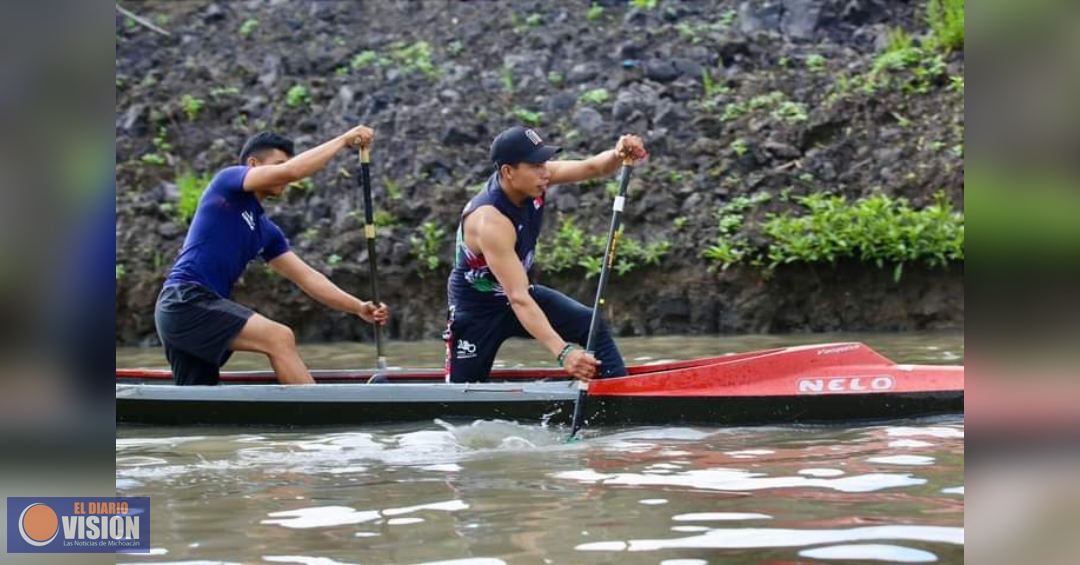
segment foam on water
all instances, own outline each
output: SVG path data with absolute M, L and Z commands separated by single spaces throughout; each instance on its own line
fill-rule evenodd
M 553 477 L 587 483 L 597 483 L 606 485 L 651 486 L 669 485 L 709 490 L 744 491 L 784 488 L 819 488 L 843 492 L 871 492 L 884 489 L 926 484 L 927 480 L 907 474 L 874 473 L 848 476 L 834 479 L 799 477 L 769 477 L 764 474 L 736 469 L 714 468 L 687 471 L 683 473 L 665 475 L 626 473 L 600 473 L 589 469 L 554 473 Z
M 712 512 L 710 513 L 691 513 L 676 515 L 671 518 L 675 521 L 716 521 L 747 520 L 772 519 L 772 516 L 759 513 Z
M 261 558 L 265 561 L 281 563 L 297 563 L 305 565 L 354 565 L 353 563 L 347 562 L 342 562 L 327 558 L 302 556 L 264 556 Z
M 904 525 L 889 525 L 843 529 L 800 529 L 758 528 L 712 529 L 700 535 L 673 539 L 644 539 L 624 541 L 606 541 L 581 544 L 574 548 L 580 551 L 651 551 L 676 548 L 723 549 L 777 548 L 871 540 L 891 540 L 936 542 L 964 545 L 964 528 L 951 527 Z
M 861 560 L 872 560 L 905 563 L 927 563 L 937 561 L 937 556 L 932 553 L 926 551 L 899 546 L 882 544 L 846 544 L 803 550 L 799 552 L 800 556 L 816 559 Z
M 921 466 L 932 465 L 935 461 L 934 457 L 911 455 L 897 455 L 895 456 L 889 456 L 873 457 L 866 460 L 869 462 L 874 463 L 894 465 L 902 465 Z

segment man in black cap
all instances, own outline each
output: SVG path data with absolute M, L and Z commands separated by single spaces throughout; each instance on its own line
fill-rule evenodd
M 549 160 L 562 149 L 544 144 L 537 131 L 516 125 L 496 136 L 489 153 L 496 169 L 484 189 L 465 206 L 457 232 L 455 263 L 448 282 L 449 314 L 447 334 L 446 378 L 448 382 L 486 381 L 500 344 L 510 337 L 535 337 L 570 375 L 578 379 L 626 375 L 624 362 L 604 322 L 599 324 L 594 340 L 596 357 L 577 346 L 585 346 L 593 310 L 552 289 L 530 283 L 527 273 L 534 263 L 534 253 L 541 226 L 545 192 L 550 185 L 579 182 L 613 174 L 627 156 L 639 161 L 648 155 L 639 136 L 622 135 L 614 148 L 584 160 L 553 161 Z

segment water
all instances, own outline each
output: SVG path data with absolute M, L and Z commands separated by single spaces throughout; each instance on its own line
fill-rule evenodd
M 117 433 L 117 487 L 120 494 L 152 496 L 152 555 L 119 557 L 121 563 L 157 563 L 182 561 L 312 563 L 660 563 L 669 564 L 793 562 L 810 563 L 962 563 L 964 546 L 964 425 L 960 416 L 857 427 L 692 428 L 670 427 L 587 429 L 583 441 L 566 444 L 565 431 L 491 420 L 456 426 L 437 421 L 405 425 L 295 431 L 236 429 L 119 427 Z M 654 338 L 619 341 L 627 358 L 643 360 L 687 358 L 784 344 L 859 339 L 898 361 L 917 363 L 961 363 L 964 343 L 960 334 L 906 334 L 902 335 L 756 336 L 733 338 Z M 371 352 L 325 345 L 304 348 L 305 357 L 314 368 L 370 366 Z M 409 359 L 409 366 L 438 366 L 442 356 L 438 343 L 390 344 L 391 360 Z M 503 348 L 505 366 L 548 361 L 536 345 L 523 342 Z M 161 366 L 160 351 L 118 350 L 118 366 Z M 258 358 L 238 356 L 230 368 L 263 367 Z

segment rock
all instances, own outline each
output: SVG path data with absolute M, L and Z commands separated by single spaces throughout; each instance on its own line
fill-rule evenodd
M 218 3 L 211 3 L 203 12 L 203 16 L 202 16 L 204 23 L 209 24 L 222 21 L 227 17 L 225 11 Z
M 598 111 L 591 107 L 583 107 L 575 110 L 572 120 L 575 128 L 579 130 L 582 134 L 587 136 L 593 134 L 602 128 L 604 124 L 604 120 L 602 116 Z
M 133 104 L 125 113 L 120 127 L 131 134 L 137 136 L 145 135 L 148 131 L 147 116 L 147 107 L 143 104 Z
M 787 159 L 795 159 L 801 156 L 801 152 L 793 146 L 788 144 L 769 139 L 762 144 L 762 147 L 776 158 Z
M 586 82 L 594 79 L 599 73 L 599 66 L 594 63 L 579 63 L 573 66 L 565 78 L 568 83 L 574 84 Z
M 619 53 L 619 58 L 624 59 L 640 59 L 643 51 L 643 48 L 641 44 L 635 41 L 626 41 L 621 44 L 620 45 L 618 53 Z
M 174 222 L 169 221 L 159 225 L 157 229 L 158 234 L 167 239 L 173 239 L 185 233 L 186 229 L 183 227 L 178 225 Z
M 545 105 L 545 109 L 549 112 L 556 113 L 566 112 L 574 108 L 576 104 L 578 96 L 573 92 L 564 91 L 547 98 Z
M 784 0 L 784 13 L 781 26 L 782 31 L 790 38 L 808 40 L 814 37 L 823 6 L 823 0 Z
M 750 35 L 763 32 L 779 30 L 783 8 L 782 2 L 775 0 L 768 0 L 764 2 L 753 2 L 745 1 L 740 4 L 738 10 L 738 23 L 739 29 L 743 34 Z
M 644 69 L 645 76 L 650 79 L 659 82 L 669 82 L 674 80 L 680 75 L 680 71 L 676 67 L 674 61 L 668 60 L 653 59 L 645 62 Z
M 613 117 L 618 120 L 626 120 L 635 110 L 652 115 L 658 102 L 658 95 L 656 91 L 646 84 L 639 83 L 620 90 L 617 94 L 612 110 Z
M 670 129 L 674 129 L 683 121 L 687 118 L 685 110 L 681 107 L 669 101 L 660 102 L 660 106 L 652 120 L 654 125 L 660 127 Z
M 441 143 L 445 145 L 471 145 L 479 142 L 479 137 L 472 133 L 456 126 L 451 126 L 446 128 L 440 138 Z
M 269 90 L 273 90 L 277 82 L 282 69 L 282 58 L 272 53 L 268 53 L 264 56 L 263 65 L 258 80 L 263 87 Z
M 700 78 L 702 75 L 703 66 L 692 59 L 684 58 L 677 58 L 672 60 L 672 65 L 679 74 L 676 76 L 682 76 Z

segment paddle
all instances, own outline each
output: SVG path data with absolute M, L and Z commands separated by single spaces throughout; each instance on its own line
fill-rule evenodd
M 586 350 L 589 354 L 593 353 L 594 340 L 597 327 L 600 320 L 600 308 L 603 302 L 603 293 L 615 258 L 622 212 L 624 207 L 627 189 L 633 166 L 633 157 L 624 157 L 622 166 L 620 171 L 619 190 L 614 202 L 611 223 L 607 238 L 606 248 L 598 283 L 586 346 Z M 570 436 L 567 441 L 573 440 L 578 432 L 584 426 L 584 406 L 589 386 L 588 381 L 578 381 L 578 395 L 575 402 Z
M 371 300 L 376 306 L 380 305 L 376 251 L 374 215 L 370 177 L 370 147 L 366 145 L 360 147 L 359 155 L 361 172 L 360 181 L 365 209 L 365 234 L 367 242 L 368 257 L 371 285 Z M 385 355 L 381 324 L 375 323 L 374 327 L 376 343 L 377 369 L 387 369 L 387 363 Z M 377 374 L 372 376 L 372 380 L 376 380 L 380 376 Z

